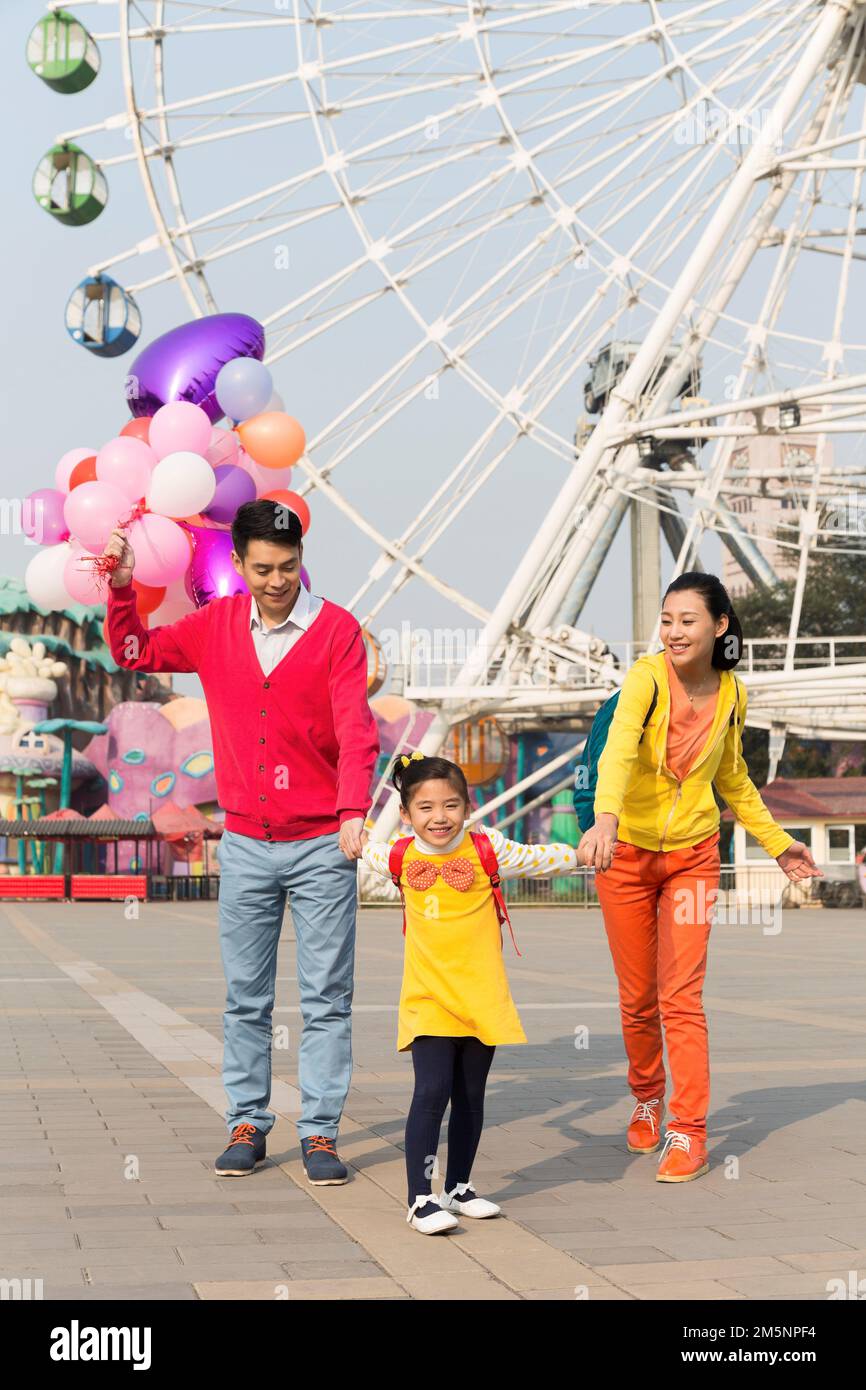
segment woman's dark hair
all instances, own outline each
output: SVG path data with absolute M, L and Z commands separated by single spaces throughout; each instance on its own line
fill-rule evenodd
M 396 757 L 390 772 L 390 780 L 400 795 L 403 808 L 408 809 L 414 788 L 421 783 L 432 779 L 445 780 L 451 783 L 467 804 L 469 804 L 469 791 L 464 772 L 458 765 L 444 758 L 433 756 L 413 759 L 408 751 Z M 410 757 L 408 764 L 403 765 L 402 756 Z
M 298 547 L 302 540 L 301 522 L 297 515 L 284 504 L 270 499 L 261 498 L 242 504 L 238 509 L 231 527 L 232 540 L 235 551 L 243 560 L 249 541 L 262 540 L 286 547 Z
M 686 572 L 672 581 L 665 593 L 665 599 L 671 592 L 694 591 L 701 595 L 709 612 L 716 621 L 725 615 L 728 619 L 728 628 L 715 641 L 712 656 L 712 666 L 721 670 L 729 670 L 736 666 L 742 657 L 743 647 L 743 637 L 741 625 L 736 615 L 728 592 L 716 575 L 699 572 Z

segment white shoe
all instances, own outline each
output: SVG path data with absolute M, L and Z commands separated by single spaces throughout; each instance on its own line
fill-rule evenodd
M 501 1210 L 498 1205 L 476 1195 L 474 1187 L 471 1182 L 457 1184 L 451 1192 L 442 1191 L 439 1199 L 442 1210 L 459 1213 L 467 1217 L 482 1219 L 498 1216 Z M 471 1197 L 466 1196 L 471 1193 Z
M 458 1225 L 456 1217 L 439 1206 L 437 1197 L 432 1194 L 418 1196 L 408 1212 L 407 1221 L 415 1229 L 424 1234 L 432 1235 L 450 1230 Z M 435 1209 L 425 1216 L 415 1215 L 417 1211 L 429 1203 L 433 1203 Z

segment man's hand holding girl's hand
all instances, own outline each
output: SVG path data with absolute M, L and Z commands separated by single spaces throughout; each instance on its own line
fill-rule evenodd
M 617 840 L 618 817 L 610 813 L 604 813 L 597 816 L 594 824 L 581 838 L 577 851 L 578 863 L 602 871 L 610 867 L 613 857 L 613 850 Z
M 349 860 L 356 860 L 360 858 L 367 836 L 364 830 L 364 817 L 356 817 L 346 821 L 341 825 L 339 835 L 339 847 Z

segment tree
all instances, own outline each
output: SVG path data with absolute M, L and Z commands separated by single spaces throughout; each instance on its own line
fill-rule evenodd
M 821 546 L 810 557 L 798 631 L 805 636 L 840 636 L 863 637 L 866 632 L 866 526 L 858 525 L 835 537 L 821 539 Z M 866 744 L 840 740 L 805 740 L 789 734 L 777 776 L 797 778 L 866 775 Z M 746 637 L 787 636 L 795 589 L 795 579 L 784 579 L 770 589 L 757 585 L 734 605 Z M 759 786 L 765 783 L 769 767 L 767 731 L 746 728 L 742 745 L 753 781 Z M 813 659 L 817 664 L 826 654 L 826 646 L 817 643 L 814 648 L 798 645 L 798 661 Z M 845 659 L 866 661 L 866 640 L 845 646 Z M 781 643 L 779 648 L 762 649 L 766 655 L 781 659 L 785 649 Z M 791 528 L 778 528 L 776 538 L 791 540 Z M 822 529 L 833 523 L 831 514 L 822 516 Z M 862 521 L 866 513 L 860 512 L 857 517 Z

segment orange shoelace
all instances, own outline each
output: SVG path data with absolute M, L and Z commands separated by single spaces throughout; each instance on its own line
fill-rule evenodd
M 321 1135 L 310 1136 L 308 1153 L 320 1151 L 329 1153 L 336 1157 L 336 1151 L 333 1138 Z
M 247 1123 L 237 1125 L 232 1132 L 231 1143 L 242 1143 L 253 1144 L 253 1138 L 250 1136 L 255 1136 L 256 1132 L 256 1127 Z

